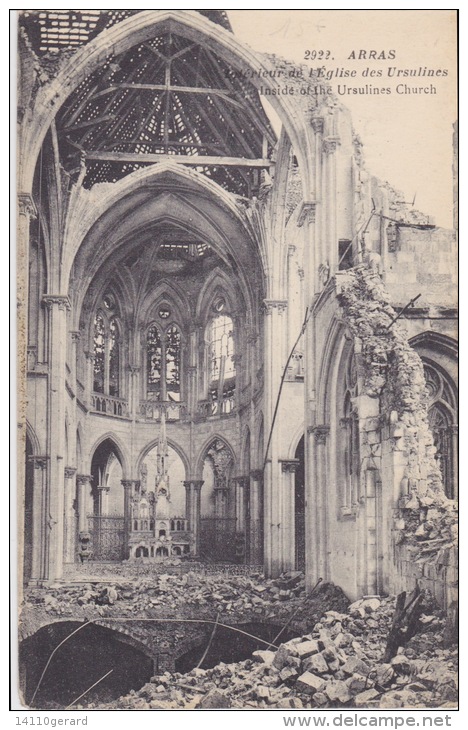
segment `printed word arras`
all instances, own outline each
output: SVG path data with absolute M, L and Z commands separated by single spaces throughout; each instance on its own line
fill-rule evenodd
M 348 60 L 381 60 L 396 59 L 396 50 L 383 50 L 379 51 L 373 50 L 361 50 L 357 51 L 353 50 L 348 56 Z

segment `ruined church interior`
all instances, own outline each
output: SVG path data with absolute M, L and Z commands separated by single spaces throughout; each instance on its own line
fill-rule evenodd
M 18 19 L 18 271 L 19 382 L 25 382 L 26 398 L 19 402 L 21 579 L 26 603 L 20 628 L 20 685 L 27 705 L 63 707 L 72 701 L 69 687 L 54 696 L 54 684 L 69 670 L 59 663 L 38 690 L 37 683 L 49 651 L 83 620 L 83 602 L 71 601 L 67 609 L 60 596 L 78 591 L 77 585 L 103 598 L 90 631 L 86 650 L 116 640 L 140 685 L 164 671 L 187 671 L 197 664 L 193 628 L 170 633 L 166 624 L 156 639 L 127 615 L 128 627 L 111 623 L 123 591 L 114 584 L 180 580 L 182 593 L 203 577 L 234 576 L 238 581 L 279 581 L 278 604 L 285 606 L 299 580 L 307 596 L 319 584 L 338 586 L 348 602 L 413 590 L 416 579 L 419 586 L 432 592 L 441 611 L 451 608 L 457 599 L 456 546 L 457 485 L 456 231 L 438 228 L 430 217 L 401 203 L 401 195 L 364 166 L 364 145 L 352 126 L 350 113 L 332 93 L 319 98 L 300 93 L 305 81 L 293 74 L 294 64 L 250 50 L 234 36 L 226 10 L 21 11 Z M 258 626 L 255 600 L 247 609 L 238 606 L 241 589 L 212 614 L 225 624 Z M 274 643 L 278 611 L 263 619 L 263 641 Z M 139 688 L 114 674 L 114 697 Z M 284 83 L 294 84 L 295 95 L 264 94 Z M 78 668 L 86 649 L 73 644 Z M 424 538 L 424 571 L 417 550 Z M 95 678 L 87 670 L 83 687 Z

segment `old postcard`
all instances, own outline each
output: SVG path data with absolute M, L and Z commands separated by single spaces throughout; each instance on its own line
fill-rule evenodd
M 23 710 L 266 709 L 301 712 L 377 710 L 437 710 L 446 719 L 457 706 L 458 555 L 457 380 L 457 11 L 451 10 L 19 10 L 18 18 L 18 158 L 17 177 L 19 480 L 19 697 Z

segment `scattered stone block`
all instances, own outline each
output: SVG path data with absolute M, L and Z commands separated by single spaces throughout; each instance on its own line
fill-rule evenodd
M 320 677 L 308 671 L 306 671 L 299 677 L 296 683 L 296 688 L 300 691 L 312 695 L 316 692 L 322 690 L 325 685 L 325 681 Z

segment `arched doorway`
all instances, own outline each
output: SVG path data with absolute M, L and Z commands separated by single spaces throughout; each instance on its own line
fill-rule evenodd
M 88 525 L 91 538 L 92 559 L 99 561 L 107 561 L 122 560 L 125 554 L 124 507 L 124 490 L 122 484 L 122 466 L 119 454 L 115 444 L 111 438 L 106 438 L 97 448 L 92 458 L 91 467 L 92 483 L 88 516 Z
M 295 520 L 295 566 L 297 570 L 305 571 L 305 479 L 304 456 L 304 436 L 302 436 L 297 446 L 295 453 L 295 458 L 298 462 L 295 474 L 294 514 Z
M 205 451 L 203 462 L 203 485 L 201 491 L 200 546 L 200 557 L 210 562 L 236 562 L 236 520 L 235 497 L 233 486 L 231 479 L 234 468 L 234 457 L 231 450 L 222 439 L 214 439 Z

